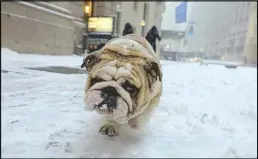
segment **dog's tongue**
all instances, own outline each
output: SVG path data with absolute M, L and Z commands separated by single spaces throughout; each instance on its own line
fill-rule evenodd
M 91 92 L 88 97 L 87 104 L 88 106 L 93 107 L 93 106 L 98 104 L 102 102 L 103 100 L 103 99 L 100 94 L 101 94 L 101 91 L 99 90 L 95 90 Z

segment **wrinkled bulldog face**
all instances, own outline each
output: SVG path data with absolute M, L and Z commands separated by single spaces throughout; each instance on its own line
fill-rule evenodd
M 107 61 L 103 63 L 101 67 L 94 69 L 90 74 L 89 72 L 90 77 L 88 77 L 87 86 L 89 89 L 86 95 L 85 101 L 87 110 L 95 110 L 100 114 L 105 115 L 112 118 L 122 118 L 126 116 L 132 109 L 134 101 L 133 98 L 135 98 L 139 92 L 141 85 L 140 79 L 139 79 L 137 74 L 132 73 L 136 73 L 132 68 L 131 64 L 127 63 L 123 65 L 120 61 L 115 60 L 111 61 Z M 116 65 L 120 62 L 120 66 Z
M 109 45 L 116 46 L 115 48 L 109 47 L 104 47 L 104 49 L 98 51 L 90 54 L 84 59 L 81 67 L 86 67 L 88 74 L 88 78 L 86 83 L 85 96 L 85 109 L 90 111 L 94 110 L 100 114 L 116 120 L 124 120 L 128 114 L 133 113 L 134 109 L 151 99 L 146 99 L 146 95 L 151 94 L 151 86 L 160 75 L 159 67 L 156 62 L 150 62 L 145 58 L 138 56 L 130 56 L 123 54 L 118 53 L 128 51 L 128 48 L 121 47 L 121 45 L 112 45 L 112 41 Z

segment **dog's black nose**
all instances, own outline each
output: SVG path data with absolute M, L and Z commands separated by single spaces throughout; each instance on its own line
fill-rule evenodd
M 102 93 L 101 97 L 102 96 L 104 101 L 106 101 L 103 103 L 106 103 L 108 108 L 116 108 L 117 101 L 115 100 L 117 100 L 117 96 L 119 95 L 116 89 L 113 87 L 107 86 L 109 87 L 105 87 L 103 90 L 102 88 Z
M 109 87 L 105 87 L 105 88 L 101 90 L 109 96 L 117 96 L 118 95 L 117 90 L 113 87 L 107 86 Z

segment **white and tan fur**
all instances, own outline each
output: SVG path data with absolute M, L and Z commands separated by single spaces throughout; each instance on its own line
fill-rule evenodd
M 118 134 L 117 129 L 122 124 L 129 124 L 130 127 L 136 129 L 145 125 L 152 115 L 152 114 L 159 102 L 162 91 L 162 75 L 160 62 L 155 52 L 145 38 L 133 34 L 124 36 L 110 40 L 102 49 L 88 55 L 84 59 L 82 66 L 87 68 L 88 76 L 85 88 L 85 104 L 86 110 L 93 110 L 93 108 L 88 106 L 89 101 L 91 97 L 90 94 L 94 89 L 101 89 L 107 86 L 115 87 L 120 96 L 117 100 L 118 108 L 110 116 L 100 111 L 99 113 L 105 118 L 103 125 L 100 129 L 100 132 L 104 135 L 113 136 Z M 137 92 L 129 93 L 121 86 L 127 80 L 131 85 L 135 86 Z M 97 83 L 91 83 L 97 78 L 100 78 L 104 81 Z

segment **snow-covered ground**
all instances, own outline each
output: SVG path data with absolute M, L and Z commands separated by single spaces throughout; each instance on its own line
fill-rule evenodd
M 214 65 L 202 66 L 197 64 L 162 61 L 164 78 L 164 88 L 160 103 L 151 121 L 141 130 L 136 131 L 126 127 L 121 128 L 119 137 L 109 138 L 98 133 L 101 121 L 97 113 L 84 111 L 83 97 L 84 85 L 87 75 L 83 74 L 70 75 L 31 70 L 23 67 L 48 66 L 66 66 L 79 67 L 82 61 L 82 57 L 76 56 L 53 56 L 17 54 L 7 49 L 2 49 L 1 72 L 2 83 L 1 102 L 1 147 L 2 157 L 257 157 L 257 68 L 239 67 L 235 69 L 228 69 L 223 66 Z

